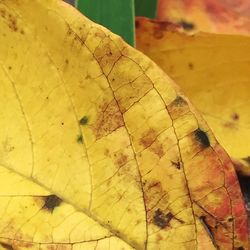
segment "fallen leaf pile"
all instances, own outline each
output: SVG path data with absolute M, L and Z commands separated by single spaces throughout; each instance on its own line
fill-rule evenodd
M 0 105 L 1 109 L 0 118 L 0 248 L 7 250 L 21 250 L 26 249 L 49 250 L 164 249 L 195 249 L 199 250 L 224 249 L 248 249 L 247 214 L 235 171 L 231 160 L 217 141 L 206 123 L 169 77 L 153 62 L 141 53 L 130 47 L 120 38 L 104 28 L 90 21 L 70 6 L 59 0 L 1 0 L 0 5 Z

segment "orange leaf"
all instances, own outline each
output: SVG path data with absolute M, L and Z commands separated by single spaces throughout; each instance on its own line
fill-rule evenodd
M 249 1 L 244 1 L 240 0 L 236 1 L 228 0 L 229 1 L 215 0 L 159 0 L 158 9 L 158 18 L 161 20 L 165 20 L 180 24 L 188 31 L 194 32 L 195 31 L 202 31 L 219 33 L 240 34 L 250 34 L 250 6 Z

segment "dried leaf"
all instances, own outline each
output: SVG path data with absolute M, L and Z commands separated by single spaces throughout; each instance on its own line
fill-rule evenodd
M 250 59 L 246 57 L 250 52 L 250 37 L 210 34 L 202 33 L 190 36 L 179 32 L 168 25 L 168 22 L 163 30 L 164 22 L 160 22 L 137 18 L 137 47 L 146 54 L 163 68 L 165 72 L 177 82 L 181 86 L 185 93 L 202 113 L 205 119 L 213 130 L 221 145 L 226 149 L 230 156 L 236 159 L 247 158 L 250 153 L 250 119 L 249 115 L 250 95 L 249 87 L 250 85 Z
M 186 31 L 190 32 L 201 31 L 221 33 L 240 34 L 250 34 L 250 6 L 249 1 L 245 0 L 202 0 L 159 0 L 158 9 L 158 19 L 170 21 L 174 23 L 179 23 Z
M 0 54 L 0 88 L 1 125 L 0 140 L 0 164 L 1 198 L 0 243 L 3 249 L 120 249 L 217 249 L 247 249 L 248 243 L 246 213 L 242 197 L 232 163 L 207 126 L 186 98 L 182 96 L 172 81 L 149 59 L 126 44 L 118 37 L 104 28 L 89 21 L 74 9 L 61 1 L 51 0 L 6 0 L 0 2 L 0 35 L 1 39 Z

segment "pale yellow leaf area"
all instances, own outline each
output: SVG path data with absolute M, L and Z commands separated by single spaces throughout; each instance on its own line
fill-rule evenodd
M 181 95 L 172 81 L 153 62 L 106 29 L 91 22 L 71 7 L 61 1 L 51 0 L 1 0 L 0 5 L 0 110 L 0 181 L 1 185 L 0 194 L 0 248 L 5 249 L 54 249 L 58 250 L 103 249 L 198 249 L 232 249 L 236 247 L 246 248 L 248 243 L 246 213 L 236 176 L 231 161 L 215 139 L 207 126 L 188 101 Z

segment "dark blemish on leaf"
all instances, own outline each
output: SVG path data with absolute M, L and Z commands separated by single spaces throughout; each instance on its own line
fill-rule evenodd
M 153 34 L 153 35 L 156 39 L 160 39 L 163 38 L 164 35 L 162 31 L 159 30 L 155 30 Z
M 66 64 L 69 64 L 69 60 L 67 58 L 65 61 Z
M 194 132 L 196 140 L 205 147 L 209 147 L 210 146 L 210 142 L 208 137 L 206 133 L 207 132 L 205 132 L 199 128 L 200 129 L 198 129 Z
M 236 123 L 230 122 L 226 122 L 223 124 L 226 128 L 231 129 L 236 129 L 235 124 Z
M 181 164 L 178 160 L 178 162 L 171 161 L 172 165 L 173 165 L 178 169 L 180 169 L 181 168 Z
M 186 20 L 181 20 L 179 23 L 179 25 L 181 25 L 183 29 L 189 31 L 194 29 L 195 27 L 195 25 L 193 23 L 185 21 Z
M 83 136 L 82 135 L 78 135 L 77 137 L 77 141 L 79 144 L 83 144 Z
M 240 246 L 242 247 L 238 247 L 237 250 L 245 250 L 244 247 Z
M 12 245 L 6 243 L 0 242 L 0 244 L 4 249 L 9 250 L 14 250 L 14 247 L 13 249 Z
M 136 19 L 135 26 L 137 30 L 140 26 L 140 22 L 137 20 Z
M 90 73 L 89 75 L 88 73 L 85 77 L 86 80 L 91 79 Z
M 6 15 L 6 11 L 4 9 L 0 9 L 0 14 L 4 19 Z
M 144 146 L 144 148 L 147 148 L 151 146 L 156 139 L 157 135 L 156 131 L 152 129 L 150 129 L 140 140 L 140 144 Z
M 173 121 L 181 116 L 185 115 L 186 113 L 190 112 L 189 106 L 187 101 L 182 97 L 181 96 L 177 96 L 167 107 L 167 108 L 172 119 Z
M 55 195 L 50 195 L 48 196 L 42 198 L 44 198 L 44 202 L 43 209 L 45 209 L 52 213 L 55 208 L 59 206 L 62 202 L 62 200 L 58 197 Z
M 232 222 L 233 220 L 233 218 L 231 216 L 229 219 L 228 217 L 228 222 Z
M 176 29 L 177 27 L 178 29 L 178 25 L 172 23 L 168 21 L 167 21 L 151 20 L 151 24 L 152 22 L 156 27 L 158 29 L 164 31 L 175 31 Z
M 13 68 L 10 66 L 7 68 L 10 70 Z
M 177 96 L 175 100 L 173 102 L 174 105 L 178 106 L 182 106 L 187 105 L 186 99 L 185 101 L 181 96 Z
M 188 63 L 188 68 L 191 70 L 193 70 L 194 67 L 193 63 L 189 62 L 191 63 Z
M 109 157 L 110 155 L 110 153 L 109 149 L 105 149 L 104 154 L 105 156 Z
M 249 164 L 250 164 L 250 156 L 246 157 L 241 159 L 243 160 Z
M 231 117 L 234 121 L 240 120 L 239 119 L 239 115 L 237 113 L 233 113 Z
M 146 134 L 145 133 L 141 139 L 140 138 L 140 143 L 145 149 L 148 148 L 149 148 L 149 150 L 155 154 L 160 158 L 162 158 L 163 157 L 165 153 L 164 152 L 163 146 L 159 140 L 158 141 L 157 136 L 158 136 L 155 130 L 151 129 L 149 129 Z
M 154 22 L 153 20 L 150 22 L 155 23 L 153 35 L 156 39 L 160 39 L 164 37 L 164 32 L 172 31 L 176 30 L 177 26 L 167 21 L 160 21 Z
M 201 223 L 205 229 L 211 240 L 216 249 L 219 249 L 217 245 L 212 231 L 210 226 L 207 222 L 206 220 L 206 216 L 200 216 L 199 219 Z
M 155 212 L 153 219 L 153 223 L 162 229 L 163 229 L 169 225 L 170 220 L 174 217 L 172 213 L 170 212 L 165 215 L 160 209 L 157 209 Z
M 87 125 L 88 124 L 88 120 L 89 120 L 87 116 L 83 116 L 80 120 L 80 122 L 79 120 L 80 125 Z
M 148 185 L 148 190 L 155 187 L 160 188 L 161 184 L 160 182 L 153 182 Z
M 64 122 L 61 122 L 62 127 L 64 124 Z
M 9 28 L 16 32 L 18 30 L 17 25 L 17 24 L 16 20 L 10 17 L 9 24 Z
M 117 158 L 115 162 L 115 164 L 119 167 L 121 167 L 127 164 L 128 160 L 128 156 L 122 153 L 121 153 L 117 156 L 115 155 Z

